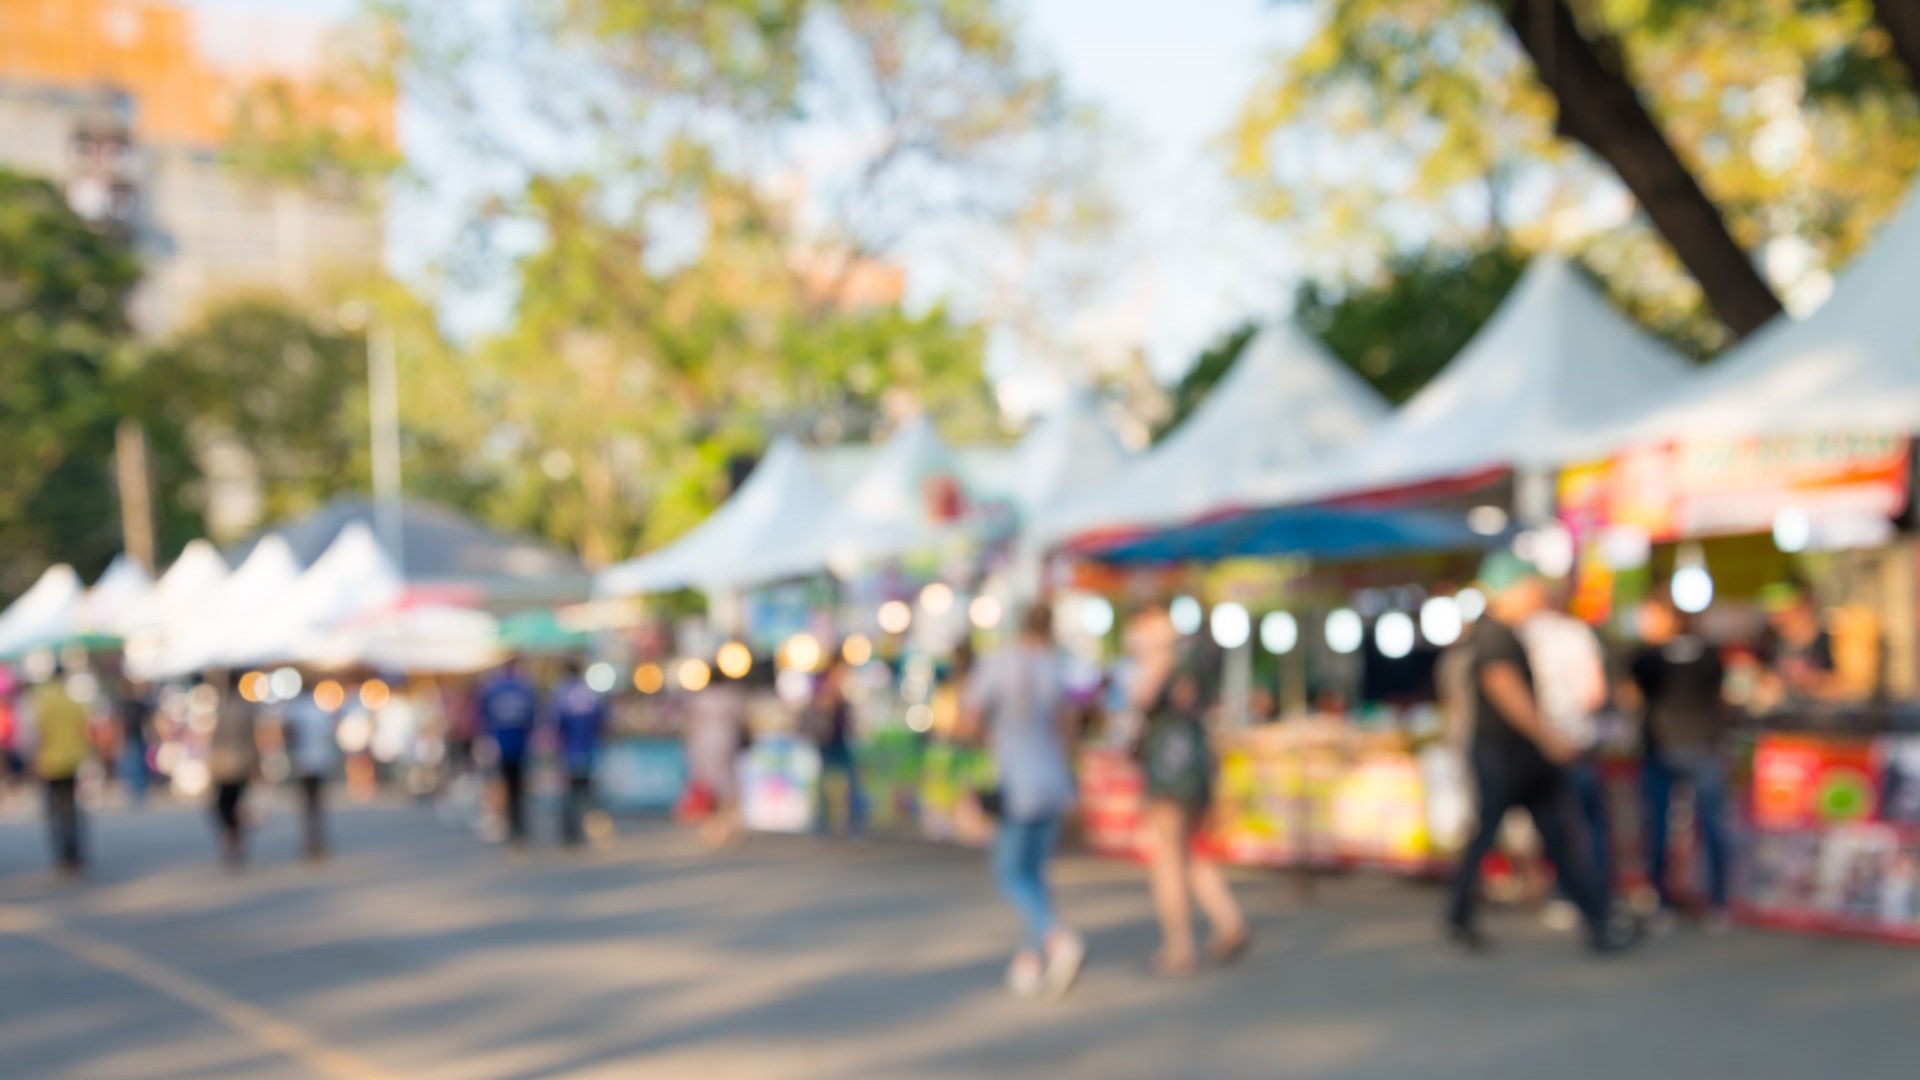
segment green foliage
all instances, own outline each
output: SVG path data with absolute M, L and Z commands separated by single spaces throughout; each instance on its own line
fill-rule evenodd
M 1256 209 L 1294 224 L 1315 247 L 1343 256 L 1327 260 L 1333 272 L 1368 275 L 1382 255 L 1402 247 L 1468 247 L 1497 242 L 1580 255 L 1641 318 L 1695 352 L 1711 352 L 1726 339 L 1705 313 L 1698 287 L 1595 163 L 1554 135 L 1555 108 L 1508 31 L 1495 0 L 1323 0 L 1319 25 L 1301 50 L 1281 59 L 1248 98 L 1230 140 L 1234 167 Z M 1798 289 L 1818 290 L 1822 273 L 1846 262 L 1896 203 L 1920 162 L 1920 106 L 1866 0 L 1577 0 L 1571 5 L 1597 37 L 1613 44 L 1657 123 L 1725 216 L 1736 240 L 1762 258 L 1772 241 L 1804 245 L 1810 268 L 1783 267 L 1777 285 L 1791 306 Z
M 72 561 L 84 574 L 99 570 L 119 547 L 119 520 L 110 476 L 114 426 L 120 400 L 118 381 L 132 363 L 124 311 L 126 299 L 138 277 L 138 265 L 124 240 L 77 217 L 51 183 L 0 170 L 0 458 L 0 595 L 14 594 L 51 562 Z
M 1250 322 L 1235 329 L 1199 355 L 1174 387 L 1171 411 L 1153 433 L 1155 441 L 1176 428 L 1189 416 L 1224 377 L 1258 332 L 1258 325 Z
M 156 352 L 140 376 L 148 395 L 171 415 L 190 420 L 196 439 L 231 438 L 248 451 L 258 472 L 265 520 L 274 522 L 315 508 L 336 493 L 365 490 L 367 479 L 366 360 L 362 341 L 356 336 L 324 326 L 290 303 L 271 296 L 248 296 L 218 304 L 167 347 Z
M 1467 251 L 1430 250 L 1393 256 L 1381 278 L 1363 285 L 1308 282 L 1300 286 L 1295 299 L 1296 318 L 1387 399 L 1396 404 L 1406 401 L 1453 359 L 1495 311 L 1524 269 L 1526 257 L 1507 246 Z

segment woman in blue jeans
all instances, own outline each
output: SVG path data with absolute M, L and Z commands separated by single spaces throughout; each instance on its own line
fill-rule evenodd
M 1644 605 L 1638 615 L 1643 643 L 1632 657 L 1626 697 L 1639 703 L 1645 720 L 1645 794 L 1648 801 L 1648 877 L 1658 894 L 1665 918 L 1677 908 L 1668 866 L 1670 807 L 1676 787 L 1690 788 L 1700 829 L 1713 925 L 1723 925 L 1729 898 L 1730 857 L 1729 814 L 1722 741 L 1727 709 L 1724 700 L 1725 669 L 1718 650 L 1695 632 L 1688 616 L 1678 610 L 1667 595 L 1660 592 Z
M 1049 611 L 1038 605 L 1026 614 L 1018 639 L 985 659 L 975 671 L 967 689 L 963 725 L 970 733 L 985 730 L 998 771 L 1000 820 L 991 858 L 998 887 L 1019 914 L 1024 928 L 1023 940 L 1008 969 L 1008 986 L 1017 996 L 1061 995 L 1071 988 L 1085 959 L 1085 941 L 1057 919 L 1047 875 L 1063 817 L 1076 798 L 1067 752 L 1065 730 L 1067 719 L 1061 664 L 1052 643 Z

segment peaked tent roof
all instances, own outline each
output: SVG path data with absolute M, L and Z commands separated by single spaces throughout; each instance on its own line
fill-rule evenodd
M 511 604 L 572 602 L 587 597 L 591 578 L 576 558 L 538 540 L 495 530 L 449 509 L 429 503 L 406 499 L 401 506 L 404 558 L 398 562 L 409 585 L 467 585 L 481 590 L 490 601 Z M 317 559 L 347 527 L 357 522 L 372 528 L 376 517 L 372 502 L 357 498 L 339 498 L 308 515 L 275 527 L 270 533 L 281 536 L 303 564 Z M 260 542 L 258 538 L 237 547 L 233 557 L 239 562 Z
M 178 621 L 164 629 L 166 639 L 162 651 L 141 665 L 144 674 L 160 677 L 175 676 L 231 662 L 231 658 L 250 649 L 263 614 L 282 603 L 302 573 L 289 542 L 277 534 L 270 534 L 256 543 L 244 562 L 220 583 L 205 594 L 197 608 L 179 613 Z
M 1228 507 L 1239 492 L 1258 477 L 1315 465 L 1332 453 L 1360 441 L 1377 428 L 1390 411 L 1386 402 L 1310 335 L 1286 321 L 1264 329 L 1192 415 L 1158 445 L 1138 457 L 1103 486 L 1037 522 L 1036 538 L 1049 545 L 1092 532 L 1135 531 L 1201 517 Z
M 1096 399 L 1083 388 L 1075 388 L 1061 407 L 1037 420 L 1013 451 L 1013 474 L 1009 479 L 1012 499 L 1024 518 L 1033 520 L 1064 499 L 1095 490 L 1111 480 L 1128 463 L 1129 455 L 1099 416 Z
M 1709 366 L 1688 392 L 1658 411 L 1569 449 L 1567 456 L 1593 456 L 1630 445 L 1678 437 L 1853 433 L 1895 434 L 1920 432 L 1920 317 L 1915 316 L 1920 284 L 1920 183 L 1869 248 L 1843 271 L 1828 302 L 1801 320 L 1780 316 Z
M 954 454 L 923 416 L 909 422 L 887 441 L 861 480 L 819 517 L 813 528 L 783 548 L 773 550 L 742 566 L 734 582 L 744 586 L 826 571 L 865 561 L 876 561 L 933 548 L 965 529 L 963 525 L 935 521 L 929 516 L 927 483 L 938 477 L 960 478 Z
M 1406 403 L 1374 436 L 1309 473 L 1268 472 L 1242 491 L 1245 506 L 1295 503 L 1389 490 L 1489 471 L 1554 463 L 1555 449 L 1584 432 L 1600 430 L 1676 391 L 1692 371 L 1686 360 L 1613 308 L 1583 274 L 1557 256 L 1536 257 L 1488 322 L 1436 378 Z
M 180 617 L 182 612 L 195 610 L 201 602 L 227 578 L 230 572 L 228 565 L 215 547 L 205 539 L 196 539 L 188 544 L 140 603 L 136 604 L 128 614 L 125 626 L 128 631 L 151 628 Z
M 119 636 L 125 633 L 132 615 L 154 590 L 153 579 L 143 565 L 123 553 L 114 559 L 86 595 L 80 615 L 80 629 L 89 632 Z
M 729 500 L 693 530 L 666 547 L 606 569 L 595 578 L 595 593 L 612 596 L 664 592 L 686 587 L 717 589 L 731 586 L 735 574 L 750 563 L 809 533 L 833 503 L 801 445 L 786 437 L 773 441 L 763 458 Z
M 367 524 L 355 521 L 343 528 L 330 546 L 287 589 L 282 599 L 256 616 L 244 641 L 235 642 L 223 659 L 236 663 L 302 659 L 301 650 L 334 625 L 361 615 L 390 607 L 402 596 L 405 583 Z
M 0 615 L 0 655 L 11 654 L 66 637 L 74 633 L 84 590 L 79 576 L 69 564 L 58 564 L 49 568 Z

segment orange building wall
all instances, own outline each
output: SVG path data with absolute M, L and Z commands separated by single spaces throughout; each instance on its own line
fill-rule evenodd
M 233 69 L 203 57 L 196 36 L 197 20 L 206 17 L 162 0 L 0 0 L 0 78 L 75 88 L 111 85 L 129 94 L 135 101 L 135 134 L 140 140 L 214 146 L 224 141 L 237 106 L 248 86 L 263 78 L 284 78 L 296 84 L 304 81 L 299 73 Z M 333 123 L 345 120 L 389 146 L 393 144 L 392 103 L 388 100 L 325 100 L 325 93 L 302 94 Z M 288 24 L 289 32 L 306 32 L 299 24 Z

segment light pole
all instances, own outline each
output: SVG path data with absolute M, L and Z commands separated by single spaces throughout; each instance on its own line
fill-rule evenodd
M 348 330 L 364 329 L 366 342 L 370 437 L 375 532 L 405 580 L 406 564 L 402 493 L 397 366 L 392 331 L 373 320 L 364 304 L 354 300 L 340 307 L 339 323 Z

